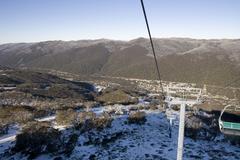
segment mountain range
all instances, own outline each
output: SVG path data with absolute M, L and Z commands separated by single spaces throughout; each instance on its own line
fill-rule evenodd
M 128 41 L 121 41 L 105 39 L 70 41 L 49 41 L 33 43 L 10 43 L 0 45 L 0 66 L 19 68 L 42 69 L 56 70 L 73 73 L 81 75 L 97 75 L 118 76 L 134 78 L 151 79 L 156 79 L 157 76 L 149 40 L 144 38 L 139 38 Z M 183 82 L 189 82 L 201 84 L 208 84 L 224 86 L 230 83 L 240 77 L 240 39 L 212 39 L 208 40 L 202 39 L 178 38 L 154 38 L 154 42 L 161 75 L 163 80 Z M 239 81 L 231 85 L 235 87 L 240 87 Z

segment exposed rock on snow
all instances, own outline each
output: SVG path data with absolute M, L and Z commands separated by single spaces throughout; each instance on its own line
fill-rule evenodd
M 84 132 L 79 132 L 71 128 L 66 128 L 60 131 L 64 137 L 69 137 L 65 139 L 63 151 L 57 155 L 47 154 L 42 154 L 36 158 L 40 160 L 45 159 L 80 159 L 84 160 L 93 159 L 99 159 L 103 160 L 112 159 L 126 159 L 133 160 L 137 159 L 144 160 L 161 159 L 172 160 L 176 159 L 178 128 L 177 124 L 172 126 L 172 138 L 169 137 L 169 123 L 164 113 L 157 110 L 142 110 L 142 111 L 146 112 L 146 122 L 141 125 L 127 123 L 128 119 L 128 115 L 115 115 L 110 127 L 104 128 L 100 130 L 95 130 L 95 129 Z M 186 136 L 184 140 L 184 159 L 188 159 L 192 160 L 199 159 L 227 159 L 236 160 L 240 159 L 240 150 L 238 146 L 232 145 L 224 140 L 222 136 L 217 135 L 215 139 L 210 140 L 201 135 L 200 135 L 193 139 Z M 199 129 L 201 134 L 206 128 L 211 130 L 205 121 L 208 121 L 210 117 L 206 116 L 204 120 L 200 115 L 196 118 L 188 117 L 191 123 L 186 125 L 195 129 Z M 16 154 L 11 157 L 17 159 L 25 159 L 27 157 L 23 155 Z M 5 159 L 10 157 L 2 154 L 3 147 L 0 146 L 1 151 L 0 156 Z M 119 105 L 120 108 L 130 108 L 130 106 Z M 0 145 L 4 145 L 6 150 L 5 142 Z M 108 107 L 104 107 L 103 109 L 107 110 Z M 209 133 L 208 129 L 206 133 Z M 8 146 L 12 146 L 9 143 Z M 199 126 L 199 122 L 201 122 Z

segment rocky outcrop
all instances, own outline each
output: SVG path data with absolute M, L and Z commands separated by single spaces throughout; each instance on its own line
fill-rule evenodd
M 197 115 L 191 114 L 193 115 L 186 116 L 185 129 L 185 136 L 189 137 L 195 140 L 197 139 L 208 140 L 214 140 L 216 136 L 220 133 L 219 130 L 218 126 L 218 122 L 215 116 L 215 115 L 204 114 L 200 114 L 198 113 Z
M 45 153 L 54 153 L 58 152 L 61 148 L 62 144 L 61 137 L 61 133 L 57 130 L 51 127 L 48 123 L 44 122 L 29 122 L 23 129 L 21 133 L 17 135 L 16 139 L 16 143 L 14 148 L 12 150 L 14 153 L 19 152 L 24 153 L 28 155 L 30 159 L 34 158 L 40 154 Z
M 138 99 L 131 96 L 124 91 L 120 89 L 114 89 L 116 90 L 112 90 L 104 92 L 99 96 L 97 97 L 97 101 L 98 101 L 103 104 L 105 105 L 122 104 L 124 105 L 135 104 L 138 102 Z

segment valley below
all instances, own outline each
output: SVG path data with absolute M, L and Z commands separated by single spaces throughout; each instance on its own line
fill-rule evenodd
M 210 0 L 186 1 L 150 0 L 84 0 L 0 0 L 0 17 L 1 21 L 0 38 L 0 160 L 240 160 L 240 34 L 239 30 L 240 0 Z
M 65 72 L 43 71 L 35 71 L 27 69 L 21 69 L 7 68 L 1 67 L 0 82 L 1 86 L 0 97 L 0 159 L 53 159 L 57 160 L 66 159 L 88 159 L 92 160 L 97 159 L 161 159 L 172 160 L 176 160 L 179 116 L 179 106 L 174 104 L 169 108 L 166 100 L 162 101 L 159 95 L 159 84 L 157 80 L 152 80 L 106 76 L 81 76 Z M 202 89 L 199 103 L 192 106 L 187 106 L 186 114 L 185 118 L 184 159 L 231 159 L 236 160 L 240 159 L 239 139 L 225 136 L 220 132 L 218 124 L 218 118 L 221 110 L 225 105 L 238 103 L 238 98 L 231 93 L 239 89 L 237 88 L 225 88 L 224 92 L 215 92 L 217 86 L 204 86 L 192 83 L 173 82 L 169 81 L 163 81 L 165 91 L 171 87 L 183 89 L 194 88 L 194 90 Z M 170 127 L 168 114 L 176 116 L 171 127 Z M 184 97 L 193 100 L 194 91 Z M 173 96 L 183 98 L 177 91 Z

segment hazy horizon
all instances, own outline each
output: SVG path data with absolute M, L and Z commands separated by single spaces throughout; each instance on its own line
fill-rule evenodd
M 146 27 L 144 21 L 140 4 L 140 0 L 124 0 L 120 1 L 112 0 L 101 1 L 93 0 L 75 0 L 71 1 L 63 0 L 43 0 L 39 1 L 23 0 L 13 0 L 9 1 L 0 1 L 0 17 L 2 21 L 0 33 L 0 44 L 8 43 L 33 42 L 60 40 L 67 41 L 71 40 L 94 39 L 99 39 L 104 38 L 118 40 L 130 40 L 139 37 L 147 37 Z M 240 38 L 240 34 L 239 30 L 240 26 L 238 19 L 240 5 L 240 1 L 234 0 L 208 0 L 194 1 L 190 0 L 174 1 L 147 0 L 145 4 L 153 37 L 162 38 L 171 38 L 173 37 L 199 39 L 236 39 Z
M 149 39 L 149 37 L 134 37 L 136 38 L 132 37 L 134 38 L 124 40 L 122 39 L 117 39 L 103 38 L 87 39 L 82 39 L 68 40 L 56 39 L 48 40 L 32 41 L 26 41 L 16 42 L 12 42 L 0 43 L 0 45 L 7 44 L 24 43 L 38 43 L 43 42 L 60 41 L 68 42 L 75 41 L 90 41 L 103 40 L 120 41 L 126 42 L 131 41 L 137 39 L 143 38 L 145 39 Z M 239 40 L 240 38 L 240 37 L 238 38 L 200 38 L 184 37 L 153 37 L 153 39 L 185 39 L 202 40 Z

